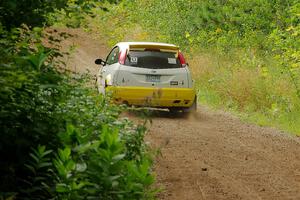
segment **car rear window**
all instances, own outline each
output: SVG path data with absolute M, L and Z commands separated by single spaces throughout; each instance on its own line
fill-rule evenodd
M 176 53 L 174 52 L 165 52 L 154 50 L 130 50 L 128 54 L 125 63 L 125 65 L 130 66 L 143 68 L 158 69 L 181 68 L 182 67 L 178 58 L 176 58 Z

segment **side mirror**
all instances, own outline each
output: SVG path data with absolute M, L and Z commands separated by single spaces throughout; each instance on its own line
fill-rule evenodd
M 104 66 L 106 63 L 104 60 L 100 59 L 96 59 L 95 62 L 95 64 Z

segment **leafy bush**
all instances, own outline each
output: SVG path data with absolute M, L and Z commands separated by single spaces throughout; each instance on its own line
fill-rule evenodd
M 6 181 L 2 182 L 1 188 L 5 188 L 9 189 L 19 181 L 15 178 L 23 173 L 22 166 L 27 159 L 29 154 L 25 153 L 38 143 L 43 144 L 47 144 L 52 147 L 59 145 L 56 134 L 62 127 L 63 123 L 53 115 L 57 102 L 62 98 L 63 88 L 59 86 L 63 81 L 63 77 L 52 67 L 51 56 L 55 53 L 41 45 L 40 39 L 41 30 L 37 29 L 31 32 L 26 29 L 19 28 L 10 33 L 2 29 L 1 32 L 5 37 L 0 39 L 3 46 L 1 46 L 1 82 L 2 86 L 0 99 L 1 103 L 0 124 L 3 131 L 1 138 L 0 152 L 1 156 L 1 179 Z
M 36 26 L 42 26 L 45 21 L 46 13 L 53 12 L 55 8 L 60 9 L 64 8 L 69 0 L 54 0 L 50 1 L 44 0 L 37 1 L 31 0 L 24 1 L 14 0 L 9 1 L 1 1 L 0 4 L 0 20 L 3 26 L 7 27 L 8 29 L 18 27 L 22 24 L 26 24 L 33 27 Z
M 84 199 L 88 198 L 93 199 L 141 199 L 146 196 L 145 187 L 149 186 L 153 181 L 153 177 L 149 173 L 149 162 L 145 159 L 141 160 L 137 165 L 137 161 L 125 159 L 126 155 L 125 144 L 121 141 L 117 130 L 111 130 L 106 126 L 104 126 L 100 134 L 95 138 L 93 133 L 87 134 L 83 138 L 81 134 L 76 134 L 75 143 L 70 143 L 63 149 L 59 149 L 57 156 L 53 163 L 58 173 L 56 187 L 56 191 L 60 199 Z M 74 140 L 74 133 L 76 130 L 69 126 L 65 134 L 64 138 L 68 140 Z M 94 139 L 90 139 L 91 135 Z
M 0 143 L 0 177 L 1 181 L 0 188 L 1 193 L 0 198 L 25 199 L 100 199 L 151 199 L 153 195 L 149 187 L 153 182 L 153 177 L 150 170 L 151 160 L 147 153 L 143 141 L 145 129 L 142 125 L 136 126 L 126 118 L 122 119 L 119 115 L 125 108 L 109 104 L 109 98 L 104 98 L 85 86 L 87 81 L 92 81 L 84 76 L 67 74 L 63 69 L 64 67 L 57 57 L 62 56 L 58 49 L 45 47 L 42 43 L 43 30 L 39 28 L 29 29 L 25 24 L 20 28 L 12 28 L 9 32 L 0 24 L 1 37 L 0 58 L 1 93 L 0 98 L 1 107 L 0 114 L 0 125 L 2 132 Z M 49 38 L 51 43 L 59 42 L 62 38 Z

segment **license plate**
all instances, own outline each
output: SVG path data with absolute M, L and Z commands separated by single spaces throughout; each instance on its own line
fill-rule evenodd
M 160 82 L 160 75 L 146 75 L 146 81 L 149 82 Z

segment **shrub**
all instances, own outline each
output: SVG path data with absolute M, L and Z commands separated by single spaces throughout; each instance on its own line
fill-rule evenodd
M 26 26 L 7 31 L 0 25 L 1 34 L 0 63 L 1 86 L 0 104 L 1 102 L 0 121 L 2 133 L 0 143 L 0 151 L 1 161 L 0 165 L 1 193 L 1 198 L 28 199 L 84 199 L 88 198 L 121 199 L 149 199 L 153 197 L 152 193 L 149 187 L 153 182 L 153 177 L 150 170 L 151 160 L 146 151 L 143 141 L 145 130 L 142 126 L 136 126 L 127 120 L 119 117 L 124 108 L 109 104 L 109 98 L 104 98 L 91 89 L 86 87 L 86 82 L 92 81 L 85 76 L 71 75 L 60 69 L 64 68 L 57 58 L 62 54 L 55 49 L 46 48 L 41 41 L 42 29 L 36 28 L 29 30 Z M 58 38 L 52 38 L 53 42 Z

